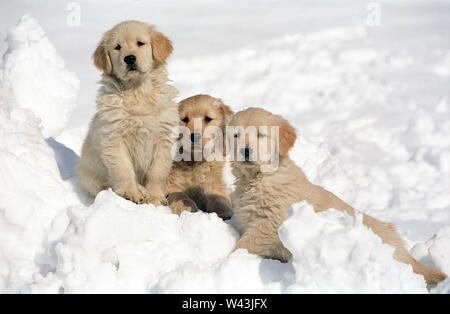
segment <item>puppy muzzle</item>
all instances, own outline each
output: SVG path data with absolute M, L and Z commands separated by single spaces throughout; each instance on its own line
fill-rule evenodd
M 244 157 L 245 162 L 251 162 L 252 149 L 249 147 L 245 147 L 240 150 L 240 154 Z

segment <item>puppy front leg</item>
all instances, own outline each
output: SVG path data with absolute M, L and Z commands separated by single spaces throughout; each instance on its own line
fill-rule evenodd
M 241 249 L 239 248 L 246 249 L 249 253 L 258 255 L 265 258 L 276 259 L 284 263 L 289 261 L 292 256 L 291 252 L 284 246 L 279 238 L 277 230 L 279 229 L 267 218 L 265 219 L 260 219 L 260 221 L 251 225 L 244 233 L 241 238 L 237 243 L 234 250 Z
M 104 148 L 103 152 L 103 161 L 108 171 L 109 178 L 112 189 L 120 196 L 136 203 L 140 203 L 144 201 L 146 197 L 146 189 L 136 182 L 134 168 L 130 158 L 129 153 L 125 145 L 121 141 L 115 145 L 109 144 L 109 146 Z
M 218 216 L 224 220 L 226 220 L 231 219 L 231 218 L 233 214 L 231 207 L 231 202 L 227 194 L 223 195 L 223 193 L 218 193 L 216 194 L 211 194 L 207 196 L 207 212 L 215 212 Z
M 147 202 L 156 205 L 154 206 L 163 205 L 167 205 L 166 193 L 168 177 L 170 172 L 172 163 L 172 159 L 171 152 L 172 142 L 168 140 L 162 140 L 156 144 L 156 145 L 151 164 L 149 170 L 147 174 L 146 186 L 145 187 L 148 193 Z
M 206 204 L 206 212 L 215 212 L 218 216 L 224 220 L 230 219 L 233 215 L 232 206 L 230 198 L 227 187 L 223 181 L 222 167 L 216 167 L 208 181 L 203 184 L 203 188 L 205 191 L 207 203 Z

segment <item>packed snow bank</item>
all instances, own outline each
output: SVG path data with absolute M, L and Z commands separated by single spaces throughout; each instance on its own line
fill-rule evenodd
M 93 205 L 88 207 L 80 206 L 69 209 L 70 225 L 55 248 L 57 264 L 55 271 L 29 287 L 31 292 L 88 292 L 183 293 L 247 293 L 354 292 L 427 293 L 424 278 L 413 273 L 410 266 L 395 261 L 392 256 L 394 248 L 382 243 L 380 238 L 362 224 L 360 219 L 354 219 L 342 213 L 331 210 L 317 215 L 307 203 L 294 204 L 289 217 L 280 229 L 280 236 L 283 242 L 291 251 L 294 257 L 290 263 L 285 264 L 272 260 L 266 260 L 242 250 L 231 252 L 239 236 L 230 223 L 225 223 L 214 214 L 199 213 L 184 213 L 179 217 L 171 213 L 166 206 L 136 205 L 117 196 L 111 190 L 99 193 Z M 297 159 L 308 166 L 309 177 L 317 182 L 335 179 L 341 189 L 346 187 L 351 189 L 340 194 L 350 195 L 352 186 L 328 151 L 325 144 L 319 144 L 301 137 L 292 153 L 298 152 Z
M 435 294 L 450 294 L 450 279 L 446 279 L 446 280 L 440 283 L 435 287 L 430 290 L 430 293 Z
M 424 243 L 417 243 L 411 250 L 411 255 L 418 260 L 427 265 L 433 267 L 437 267 L 445 273 L 450 275 L 450 227 L 444 227 L 437 232 L 434 236 Z M 433 293 L 443 293 L 450 294 L 450 278 L 439 284 L 430 291 Z
M 393 259 L 394 248 L 382 243 L 381 239 L 362 223 L 362 214 L 355 219 L 338 211 L 332 210 L 316 215 L 312 207 L 304 203 L 294 204 L 289 217 L 280 229 L 280 235 L 283 242 L 294 253 L 292 263 L 296 271 L 294 283 L 287 288 L 287 292 L 294 293 L 316 292 L 349 293 L 399 293 L 403 292 L 416 293 L 422 293 L 427 292 L 423 277 L 412 273 L 412 267 L 398 262 Z
M 44 139 L 39 119 L 36 114 L 44 121 L 46 135 L 51 135 L 64 126 L 66 114 L 73 108 L 76 91 L 77 79 L 63 68 L 64 62 L 59 58 L 40 27 L 34 19 L 25 15 L 18 25 L 10 30 L 8 38 L 9 48 L 3 59 L 0 74 L 0 156 L 0 292 L 18 292 L 41 276 L 54 269 L 53 244 L 63 233 L 69 222 L 65 213 L 67 207 L 80 203 L 77 195 L 73 192 L 72 185 L 62 180 L 55 158 L 55 154 Z
M 303 171 L 309 180 L 313 183 L 321 186 L 332 192 L 342 199 L 350 204 L 354 201 L 354 195 L 355 193 L 353 181 L 345 174 L 339 166 L 336 158 L 330 154 L 327 143 L 322 140 L 314 140 L 301 135 L 300 134 L 294 146 L 289 152 L 289 156 Z
M 231 224 L 218 218 L 216 214 L 198 213 L 184 213 L 179 217 L 171 213 L 167 206 L 137 205 L 121 198 L 111 191 L 104 191 L 99 194 L 92 205 L 71 207 L 68 211 L 69 226 L 54 248 L 56 269 L 27 288 L 32 292 L 64 292 L 68 293 L 91 292 L 164 293 L 263 293 L 336 292 L 388 292 L 392 293 L 427 292 L 424 278 L 413 273 L 410 266 L 395 261 L 392 256 L 394 248 L 386 245 L 359 221 L 335 210 L 315 215 L 313 208 L 305 203 L 294 204 L 290 216 L 280 229 L 280 236 L 283 242 L 291 251 L 294 257 L 290 263 L 285 264 L 272 260 L 266 260 L 242 250 L 231 252 L 239 236 Z M 341 195 L 349 195 L 352 186 L 324 145 L 302 138 L 296 144 L 294 151 L 299 152 L 298 159 L 309 165 L 309 177 L 316 182 L 332 182 L 335 177 L 338 186 L 344 190 Z
M 174 293 L 330 293 L 427 293 L 426 286 L 423 277 L 412 273 L 411 267 L 396 261 L 392 258 L 394 248 L 382 243 L 379 237 L 363 225 L 361 221 L 334 210 L 316 214 L 311 206 L 304 202 L 293 205 L 289 216 L 280 229 L 279 234 L 284 244 L 293 254 L 293 260 L 287 264 L 272 260 L 265 260 L 241 250 L 234 252 L 230 257 L 207 268 L 196 267 L 179 269 L 163 276 L 156 289 L 157 292 Z
M 79 81 L 75 74 L 67 70 L 64 60 L 58 55 L 54 47 L 46 36 L 44 31 L 35 19 L 25 14 L 16 26 L 9 29 L 7 39 L 8 49 L 3 58 L 3 63 L 0 69 L 0 78 L 1 84 L 0 88 L 14 96 L 18 107 L 31 109 L 42 121 L 44 137 L 56 137 L 66 125 L 72 111 L 76 105 L 76 99 L 79 87 Z
M 290 263 L 285 264 L 272 260 L 266 260 L 242 250 L 230 254 L 239 236 L 231 225 L 224 222 L 214 214 L 199 213 L 184 213 L 179 217 L 171 213 L 168 208 L 149 205 L 136 205 L 119 197 L 111 191 L 104 191 L 99 194 L 92 206 L 72 208 L 69 212 L 70 224 L 61 240 L 55 247 L 57 262 L 56 270 L 29 287 L 31 292 L 55 292 L 78 293 L 82 292 L 163 293 L 302 293 L 306 292 L 341 293 L 427 293 L 424 278 L 413 273 L 410 266 L 395 261 L 392 256 L 394 248 L 385 244 L 358 220 L 333 210 L 318 214 L 305 202 L 294 204 L 290 215 L 280 229 L 280 236 L 283 242 L 291 251 L 294 257 Z
M 69 186 L 62 179 L 56 163 L 54 153 L 44 140 L 39 127 L 39 121 L 31 111 L 19 108 L 12 102 L 5 101 L 0 101 L 0 274 L 0 292 L 16 292 L 34 281 L 39 274 L 44 274 L 54 267 L 52 263 L 52 245 L 61 235 L 68 223 L 64 210 L 71 205 L 78 203 L 78 199 Z
M 161 206 L 157 208 L 151 205 L 138 205 L 121 198 L 111 191 L 104 191 L 99 194 L 91 207 L 72 208 L 69 212 L 70 224 L 60 242 L 55 248 L 58 262 L 53 282 L 48 279 L 42 284 L 48 288 L 54 286 L 54 293 L 62 288 L 66 293 L 87 292 L 152 292 L 152 287 L 160 280 L 159 276 L 176 269 L 187 269 L 199 265 L 208 265 L 226 257 L 235 245 L 238 235 L 230 225 L 226 224 L 216 215 L 209 215 L 202 213 L 184 214 L 179 217 L 171 213 L 169 208 Z M 31 290 L 40 292 L 38 285 Z

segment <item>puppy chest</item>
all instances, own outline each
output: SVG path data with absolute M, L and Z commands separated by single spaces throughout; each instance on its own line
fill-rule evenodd
M 205 190 L 205 188 L 210 187 L 213 181 L 217 180 L 217 178 L 212 178 L 210 170 L 208 167 L 204 167 L 203 163 L 198 162 L 186 164 L 182 162 L 173 164 L 176 169 L 174 172 L 174 176 L 178 184 L 182 185 L 184 187 L 185 191 L 195 189 L 199 189 Z
M 243 189 L 238 189 L 233 192 L 232 197 L 232 203 L 233 211 L 240 229 L 245 230 L 247 227 L 257 216 L 258 211 L 261 209 L 261 200 L 259 191 L 254 187 L 247 187 Z
M 122 134 L 122 138 L 128 149 L 131 158 L 135 167 L 139 169 L 147 169 L 151 161 L 155 146 L 161 139 L 161 135 L 158 129 L 158 123 L 154 121 L 148 120 L 146 121 L 142 119 L 131 119 L 124 121 L 125 127 Z

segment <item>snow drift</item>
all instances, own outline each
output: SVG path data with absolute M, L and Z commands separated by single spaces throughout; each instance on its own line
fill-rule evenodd
M 19 291 L 28 284 L 33 282 L 39 274 L 43 274 L 54 268 L 52 256 L 52 246 L 65 230 L 67 217 L 65 211 L 68 206 L 79 202 L 77 197 L 61 178 L 53 151 L 44 139 L 39 126 L 40 121 L 30 110 L 18 108 L 13 99 L 0 101 L 0 243 L 0 292 L 12 292 Z
M 282 241 L 293 253 L 293 260 L 285 264 L 272 260 L 266 260 L 242 250 L 231 252 L 239 236 L 231 222 L 224 222 L 214 214 L 198 213 L 184 213 L 179 217 L 171 213 L 168 207 L 134 204 L 119 197 L 110 190 L 101 192 L 92 203 L 78 188 L 72 167 L 77 159 L 73 151 L 53 140 L 44 140 L 45 136 L 64 126 L 60 118 L 42 112 L 42 99 L 37 96 L 43 87 L 29 76 L 26 69 L 13 71 L 15 75 L 6 74 L 3 69 L 0 83 L 3 89 L 0 107 L 0 292 L 44 292 L 53 293 L 108 292 L 166 293 L 245 292 L 295 293 L 302 292 L 427 292 L 425 281 L 422 277 L 413 273 L 410 266 L 395 261 L 392 257 L 393 248 L 385 244 L 357 219 L 333 210 L 317 214 L 304 202 L 293 205 L 288 218 L 279 230 Z M 313 182 L 324 186 L 348 201 L 355 195 L 352 182 L 342 171 L 324 143 L 309 140 L 302 135 L 291 154 Z M 8 36 L 9 48 L 1 69 L 18 64 L 25 53 L 33 60 L 44 55 L 35 71 L 40 75 L 53 74 L 59 78 L 67 76 L 66 68 L 51 61 L 58 57 L 53 49 L 32 49 L 26 44 L 16 44 L 26 38 L 34 38 L 36 29 L 41 39 L 46 37 L 35 21 L 29 17 L 24 17 Z M 426 259 L 430 251 L 434 262 L 443 270 L 448 270 L 450 259 L 445 253 L 450 242 L 447 231 L 442 231 L 415 251 Z M 76 90 L 73 77 L 67 80 L 52 79 L 46 80 L 46 88 L 70 95 Z M 53 94 L 49 106 L 58 104 L 60 112 L 69 112 L 73 106 L 73 97 L 66 98 Z M 448 280 L 437 287 L 434 292 L 448 292 Z M 46 38 L 45 46 L 50 47 Z
M 7 38 L 8 50 L 3 57 L 3 62 L 0 69 L 1 88 L 15 99 L 17 108 L 30 108 L 42 121 L 44 137 L 56 137 L 66 125 L 72 111 L 75 107 L 79 84 L 78 78 L 71 72 L 66 69 L 65 62 L 56 52 L 54 47 L 46 36 L 44 31 L 35 19 L 25 14 L 20 21 L 18 25 L 9 29 Z

